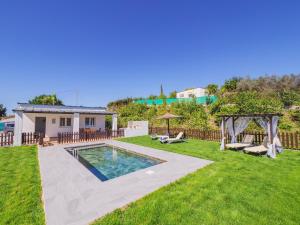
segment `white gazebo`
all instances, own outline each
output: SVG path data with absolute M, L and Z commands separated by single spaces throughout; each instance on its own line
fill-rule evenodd
M 222 136 L 220 149 L 223 150 L 225 149 L 225 133 L 227 128 L 230 138 L 231 136 L 231 143 L 236 143 L 238 135 L 242 133 L 248 126 L 249 122 L 252 120 L 257 124 L 262 127 L 265 131 L 265 133 L 268 137 L 268 146 L 267 155 L 272 158 L 275 158 L 277 153 L 281 153 L 283 150 L 278 135 L 278 123 L 279 119 L 282 114 L 276 113 L 265 113 L 263 114 L 233 114 L 219 115 L 221 118 L 221 132 Z

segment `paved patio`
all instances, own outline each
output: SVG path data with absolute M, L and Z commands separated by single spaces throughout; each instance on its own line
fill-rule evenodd
M 135 152 L 161 159 L 166 161 L 166 162 L 113 179 L 108 181 L 102 182 L 87 169 L 68 153 L 63 149 L 67 147 L 92 144 L 96 142 L 89 143 L 47 147 L 39 149 L 39 157 L 46 217 L 46 223 L 49 225 L 84 225 L 90 223 L 96 219 L 116 209 L 124 206 L 174 181 L 211 163 L 212 161 L 191 157 L 127 143 L 111 140 L 97 142 L 100 143 L 105 143 L 126 149 Z

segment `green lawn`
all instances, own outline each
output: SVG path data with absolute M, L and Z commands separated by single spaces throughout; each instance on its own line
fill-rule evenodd
M 237 152 L 230 151 L 220 152 L 218 143 L 204 141 L 190 140 L 186 143 L 169 145 L 161 144 L 157 141 L 151 141 L 148 137 L 122 139 L 123 141 L 202 158 L 216 161 L 207 167 L 187 176 L 172 184 L 163 188 L 124 208 L 118 210 L 95 222 L 95 224 L 118 224 L 123 225 L 160 224 L 164 225 L 191 224 L 256 224 L 280 224 L 284 225 L 293 224 L 299 224 L 300 218 L 300 152 L 286 151 L 274 160 L 263 157 L 257 157 Z
M 45 224 L 44 213 L 41 198 L 41 184 L 37 154 L 37 149 L 34 145 L 30 147 L 4 148 L 0 148 L 0 224 L 27 224 L 25 225 L 34 224 Z

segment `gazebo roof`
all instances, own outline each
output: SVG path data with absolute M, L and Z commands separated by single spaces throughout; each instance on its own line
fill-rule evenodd
M 278 113 L 250 113 L 248 114 L 221 114 L 217 116 L 220 117 L 264 117 L 277 116 L 281 116 L 284 114 Z

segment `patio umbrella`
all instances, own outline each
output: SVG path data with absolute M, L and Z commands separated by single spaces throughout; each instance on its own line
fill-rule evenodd
M 166 119 L 167 120 L 168 134 L 170 134 L 169 129 L 170 125 L 169 124 L 169 120 L 175 118 L 181 118 L 182 116 L 175 115 L 170 113 L 167 113 L 161 116 L 157 117 L 157 119 Z

